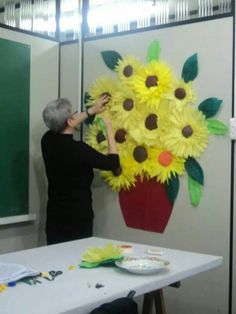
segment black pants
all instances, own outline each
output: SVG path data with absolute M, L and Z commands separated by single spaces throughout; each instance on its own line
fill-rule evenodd
M 54 244 L 81 239 L 85 238 L 90 237 L 93 235 L 93 220 L 79 221 L 68 221 L 65 217 L 65 219 L 66 220 L 58 222 L 55 218 L 53 222 L 48 216 L 46 226 L 47 245 Z

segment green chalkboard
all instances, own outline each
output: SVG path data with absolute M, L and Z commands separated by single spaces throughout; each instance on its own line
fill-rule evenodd
M 29 207 L 28 203 L 29 169 L 29 109 L 30 81 L 30 46 L 4 39 L 0 39 L 0 218 L 5 217 L 28 214 Z

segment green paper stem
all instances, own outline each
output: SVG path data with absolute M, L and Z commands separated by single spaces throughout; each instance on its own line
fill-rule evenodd
M 227 133 L 228 131 L 228 127 L 222 122 L 218 120 L 212 119 L 208 119 L 210 120 L 206 120 L 207 124 L 207 126 L 209 133 L 217 135 L 223 135 Z
M 199 205 L 202 195 L 202 186 L 196 181 L 189 176 L 188 177 L 188 185 L 190 200 L 192 205 L 196 207 Z
M 106 138 L 106 127 L 104 122 L 102 118 L 97 116 L 96 116 L 94 120 L 94 123 L 97 124 L 99 129 Z

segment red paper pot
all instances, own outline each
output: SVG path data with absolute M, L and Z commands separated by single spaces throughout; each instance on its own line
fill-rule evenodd
M 129 191 L 121 190 L 119 193 L 119 197 L 120 205 L 125 222 L 128 227 L 161 233 L 163 233 L 168 223 L 170 216 L 172 212 L 173 204 L 169 201 L 165 187 L 165 185 L 159 182 L 154 179 L 143 179 L 142 182 L 138 176 L 135 187 L 132 187 Z

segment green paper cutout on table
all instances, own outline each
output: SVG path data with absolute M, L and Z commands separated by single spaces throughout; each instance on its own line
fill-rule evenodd
M 123 257 L 116 258 L 105 260 L 101 262 L 94 263 L 85 261 L 81 261 L 79 264 L 79 267 L 84 268 L 95 268 L 101 266 L 114 266 L 116 261 L 120 261 L 125 257 L 121 256 Z

